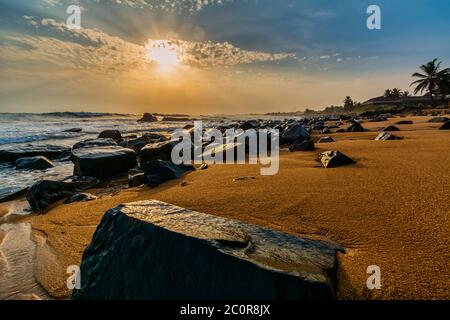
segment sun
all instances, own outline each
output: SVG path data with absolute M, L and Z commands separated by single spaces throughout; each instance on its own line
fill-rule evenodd
M 174 43 L 169 40 L 150 40 L 147 46 L 148 55 L 147 58 L 152 61 L 156 62 L 160 71 L 166 73 L 173 70 L 181 64 L 181 49 Z

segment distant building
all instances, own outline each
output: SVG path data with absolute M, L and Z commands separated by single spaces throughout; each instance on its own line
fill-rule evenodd
M 423 96 L 412 96 L 396 98 L 381 96 L 367 100 L 361 104 L 365 106 L 370 105 L 412 105 L 420 105 L 418 104 L 427 105 L 432 105 L 433 103 L 436 105 L 450 105 L 450 97 L 443 98 L 439 96 L 433 96 L 433 101 L 429 95 Z

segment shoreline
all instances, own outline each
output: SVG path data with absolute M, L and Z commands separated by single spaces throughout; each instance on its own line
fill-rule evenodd
M 448 231 L 450 226 L 448 206 L 445 200 L 449 193 L 445 187 L 450 177 L 450 173 L 445 161 L 450 155 L 448 132 L 436 130 L 439 124 L 426 123 L 428 117 L 413 117 L 414 124 L 401 126 L 401 131 L 397 133 L 406 139 L 398 141 L 372 141 L 378 133 L 377 129 L 394 123 L 398 117 L 386 122 L 362 124 L 371 132 L 330 134 L 337 142 L 316 145 L 317 150 L 312 152 L 280 152 L 280 174 L 273 176 L 260 176 L 258 165 L 214 165 L 204 171 L 197 171 L 153 189 L 148 187 L 128 189 L 89 202 L 55 206 L 44 215 L 30 215 L 19 220 L 31 224 L 37 246 L 35 277 L 43 288 L 53 297 L 59 299 L 68 298 L 69 291 L 65 287 L 67 276 L 64 266 L 79 265 L 81 256 L 100 220 L 107 210 L 122 203 L 154 199 L 200 212 L 234 219 L 303 237 L 336 243 L 348 249 L 346 253 L 339 255 L 338 282 L 338 299 L 449 299 L 448 280 L 450 274 L 447 267 L 449 255 L 447 248 L 450 238 Z M 332 169 L 323 169 L 316 160 L 318 153 L 332 149 L 339 150 L 356 160 L 358 164 Z M 379 265 L 382 271 L 382 290 L 370 291 L 365 287 L 367 277 L 366 270 L 369 265 Z M 254 179 L 237 179 L 243 177 L 254 177 Z M 101 190 L 91 190 L 94 194 Z

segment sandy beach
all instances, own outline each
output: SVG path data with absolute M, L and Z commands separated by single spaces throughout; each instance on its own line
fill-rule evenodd
M 37 245 L 35 271 L 37 280 L 53 298 L 68 298 L 70 293 L 66 286 L 66 266 L 80 264 L 82 254 L 104 213 L 119 204 L 142 200 L 155 199 L 200 212 L 231 218 L 305 237 L 336 243 L 345 247 L 348 252 L 339 256 L 338 299 L 449 299 L 450 272 L 448 268 L 450 235 L 450 215 L 448 182 L 450 178 L 448 162 L 450 155 L 449 131 L 438 131 L 439 124 L 427 123 L 428 117 L 413 117 L 400 120 L 414 120 L 414 125 L 400 125 L 401 132 L 396 132 L 405 140 L 393 141 L 373 141 L 380 129 L 401 119 L 396 117 L 386 122 L 362 123 L 371 132 L 331 134 L 337 142 L 316 145 L 317 150 L 312 152 L 280 152 L 280 172 L 274 176 L 260 176 L 259 165 L 215 165 L 206 170 L 198 171 L 154 189 L 147 187 L 130 189 L 89 202 L 55 206 L 44 215 L 36 215 L 22 219 L 32 224 L 34 241 Z M 332 169 L 324 169 L 316 160 L 318 154 L 327 150 L 339 150 L 358 162 L 353 165 Z M 382 273 L 382 290 L 369 291 L 366 286 L 368 265 L 379 265 Z M 90 190 L 94 194 L 100 190 Z

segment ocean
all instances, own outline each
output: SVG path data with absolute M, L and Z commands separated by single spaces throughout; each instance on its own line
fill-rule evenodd
M 83 113 L 63 112 L 61 113 L 31 114 L 23 113 L 0 113 L 0 149 L 19 147 L 26 144 L 37 145 L 53 145 L 70 147 L 79 141 L 98 137 L 100 131 L 111 129 L 119 130 L 123 136 L 148 132 L 169 132 L 184 126 L 189 122 L 170 122 L 138 123 L 139 115 L 95 113 Z M 17 190 L 25 188 L 42 179 L 62 179 L 73 174 L 73 163 L 67 161 L 54 161 L 55 167 L 41 171 L 16 170 L 12 163 L 0 163 L 0 196 L 8 193 L 12 190 Z M 82 132 L 76 133 L 63 131 L 74 128 L 81 128 Z

